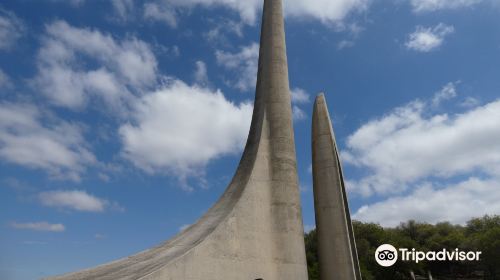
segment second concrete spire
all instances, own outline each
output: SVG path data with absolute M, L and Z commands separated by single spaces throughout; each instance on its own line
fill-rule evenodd
M 312 159 L 314 200 L 315 208 L 320 276 L 320 280 L 360 280 L 361 276 L 356 248 L 341 165 L 334 134 L 324 95 L 320 94 L 316 99 L 314 106 L 312 129 Z

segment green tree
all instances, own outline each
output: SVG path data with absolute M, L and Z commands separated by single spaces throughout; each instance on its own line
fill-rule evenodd
M 410 279 L 410 270 L 425 277 L 430 271 L 437 279 L 483 279 L 473 275 L 484 275 L 484 279 L 500 279 L 500 216 L 485 216 L 481 218 L 471 219 L 466 226 L 453 225 L 448 222 L 444 222 L 434 225 L 412 221 L 405 222 L 394 228 L 384 228 L 377 224 L 353 221 L 353 226 L 362 276 L 364 280 L 397 280 Z M 417 264 L 413 262 L 403 262 L 399 261 L 393 266 L 389 268 L 382 267 L 377 264 L 374 257 L 375 251 L 379 245 L 385 243 L 391 244 L 396 247 L 413 248 L 423 251 L 438 251 L 445 249 L 452 251 L 456 248 L 466 251 L 482 251 L 480 262 L 460 261 L 432 262 L 421 262 Z M 316 231 L 314 230 L 305 235 L 306 250 L 310 280 L 319 280 Z
M 469 247 L 482 252 L 481 259 L 481 264 L 484 266 L 487 273 L 486 279 L 500 279 L 500 216 L 485 216 L 483 217 L 470 220 L 467 224 L 465 232 L 468 238 L 468 243 Z
M 307 258 L 308 272 L 309 280 L 319 280 L 319 267 L 317 253 L 317 236 L 316 231 L 315 229 L 305 234 L 306 260 Z

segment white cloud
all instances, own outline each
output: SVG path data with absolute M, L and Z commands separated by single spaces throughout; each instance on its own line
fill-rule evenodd
M 307 118 L 307 114 L 301 109 L 299 107 L 294 105 L 292 108 L 292 115 L 294 120 L 298 121 L 303 120 Z
M 454 9 L 472 6 L 482 2 L 482 0 L 411 0 L 411 4 L 415 12 L 430 12 L 440 10 L 450 9 Z
M 111 3 L 119 19 L 125 21 L 132 15 L 135 8 L 134 1 L 135 0 L 111 0 Z
M 239 151 L 243 146 L 248 133 L 252 111 L 252 106 L 249 102 L 236 105 L 226 100 L 222 93 L 197 86 L 190 86 L 178 80 L 173 80 L 163 88 L 142 98 L 135 108 L 134 118 L 133 122 L 121 126 L 119 130 L 124 146 L 123 155 L 139 168 L 152 173 L 161 173 L 170 172 L 181 178 L 197 172 L 211 160 L 223 155 Z
M 292 102 L 297 104 L 302 103 L 309 103 L 310 101 L 310 95 L 304 90 L 300 88 L 292 88 L 290 94 L 291 92 L 291 96 Z
M 350 40 L 344 40 L 340 41 L 337 45 L 337 49 L 340 50 L 352 47 L 354 46 L 354 41 Z
M 307 1 L 297 0 L 282 1 L 284 2 L 285 15 L 297 18 L 306 18 L 317 19 L 326 24 L 337 24 L 341 22 L 352 13 L 365 11 L 372 0 L 338 0 L 334 1 L 328 0 L 311 0 Z M 149 7 L 150 10 L 160 11 L 160 13 L 148 13 L 151 14 L 165 14 L 165 17 L 159 16 L 150 18 L 159 20 L 167 23 L 172 26 L 171 22 L 176 22 L 176 18 L 179 11 L 185 9 L 191 9 L 197 7 L 204 7 L 208 8 L 217 7 L 225 7 L 237 12 L 240 16 L 241 20 L 247 24 L 255 24 L 257 19 L 258 11 L 262 8 L 263 4 L 261 0 L 247 0 L 243 1 L 225 0 L 159 0 L 147 3 L 145 7 Z
M 32 168 L 46 170 L 52 177 L 64 179 L 70 179 L 78 181 L 88 165 L 96 162 L 95 158 L 87 147 L 80 126 L 55 119 L 48 120 L 46 124 L 42 124 L 41 120 L 44 114 L 34 106 L 24 104 L 0 103 L 0 158 L 8 162 Z
M 99 179 L 104 182 L 109 182 L 111 180 L 110 176 L 104 173 L 100 172 L 98 175 Z
M 197 61 L 196 64 L 196 70 L 194 74 L 194 76 L 196 83 L 202 86 L 206 86 L 208 83 L 208 76 L 206 64 L 202 61 Z
M 9 50 L 22 35 L 24 31 L 24 24 L 16 15 L 11 12 L 5 10 L 0 7 L 0 50 Z
M 294 120 L 298 121 L 302 120 L 307 119 L 307 115 L 297 104 L 309 103 L 309 93 L 308 93 L 304 90 L 300 88 L 293 88 L 290 92 L 291 97 L 292 101 L 292 116 Z
M 230 45 L 229 40 L 226 34 L 234 34 L 239 37 L 243 37 L 243 30 L 244 24 L 233 20 L 226 19 L 222 19 L 214 22 L 215 26 L 208 31 L 209 32 L 204 33 L 204 36 L 209 42 Z
M 1 68 L 0 70 L 0 89 L 4 88 L 9 87 L 11 86 L 11 82 L 9 77 Z
M 343 152 L 343 159 L 347 162 L 369 170 L 370 174 L 356 181 L 348 182 L 349 188 L 365 195 L 377 193 L 386 195 L 403 191 L 412 185 L 428 178 L 437 178 L 446 179 L 458 176 L 471 176 L 476 172 L 480 172 L 486 175 L 493 176 L 500 168 L 500 135 L 500 100 L 453 115 L 444 114 L 433 115 L 427 109 L 430 105 L 420 101 L 416 101 L 394 110 L 384 117 L 371 121 L 364 125 L 348 138 L 347 144 L 348 150 Z
M 171 9 L 167 6 L 158 4 L 159 3 L 154 3 L 150 2 L 152 3 L 146 3 L 144 6 L 144 17 L 147 19 L 155 21 L 163 22 L 170 26 L 171 27 L 176 27 L 177 25 L 177 21 L 175 11 Z
M 122 21 L 127 21 L 134 16 L 135 9 L 135 5 L 134 0 L 108 0 L 113 9 L 115 13 L 116 17 L 115 19 Z M 49 0 L 55 2 L 60 2 L 71 5 L 76 8 L 82 7 L 88 0 Z
M 460 105 L 463 107 L 474 107 L 479 105 L 480 103 L 481 102 L 477 99 L 473 97 L 467 97 Z
M 296 104 L 310 103 L 310 97 L 308 93 L 304 90 L 300 88 L 294 88 L 290 91 L 292 104 L 292 115 L 294 120 L 297 121 L 303 120 L 307 118 L 307 114 L 298 106 Z
M 388 114 L 365 124 L 348 138 L 346 150 L 342 152 L 342 157 L 345 162 L 367 171 L 366 175 L 360 179 L 346 182 L 349 190 L 367 196 L 378 194 L 385 199 L 364 206 L 358 209 L 353 218 L 367 222 L 376 222 L 386 226 L 395 226 L 410 219 L 433 223 L 444 221 L 463 224 L 471 218 L 491 214 L 500 214 L 500 206 L 497 202 L 500 198 L 500 141 L 500 134 L 500 99 L 481 106 L 476 105 L 462 112 L 451 115 L 445 114 L 437 114 L 431 109 L 442 101 L 456 96 L 455 83 L 449 83 L 428 102 L 415 101 L 393 110 Z
M 113 38 L 96 30 L 72 27 L 63 21 L 57 21 L 46 26 L 46 35 L 42 43 L 42 47 L 39 51 L 37 60 L 38 68 L 38 73 L 34 80 L 35 86 L 55 104 L 73 109 L 80 109 L 84 107 L 91 96 L 97 96 L 107 104 L 110 109 L 121 110 L 133 97 L 129 89 L 140 91 L 155 84 L 156 80 L 157 62 L 155 57 L 147 44 L 135 38 L 130 38 L 119 43 Z M 98 65 L 91 68 L 86 66 L 87 61 L 78 58 L 83 55 Z
M 354 219 L 366 222 L 374 222 L 379 223 L 384 226 L 396 226 L 400 223 L 411 219 L 424 222 L 435 223 L 444 221 L 448 221 L 454 224 L 464 224 L 472 218 L 479 217 L 486 215 L 500 214 L 500 179 L 495 180 L 491 179 L 485 180 L 477 178 L 471 178 L 456 184 L 451 184 L 443 187 L 427 184 L 420 186 L 407 196 L 401 196 L 393 197 L 383 201 L 361 207 L 353 216 Z
M 45 222 L 22 223 L 13 222 L 11 225 L 12 228 L 18 229 L 22 229 L 40 231 L 58 232 L 62 232 L 65 231 L 65 226 L 62 224 L 52 224 Z
M 343 21 L 348 15 L 352 13 L 365 11 L 371 2 L 371 0 L 338 0 L 334 1 L 328 0 L 311 0 L 307 1 L 299 0 L 290 0 L 284 1 L 286 15 L 301 18 L 308 18 L 317 19 L 324 23 L 329 24 L 333 23 L 337 24 Z
M 263 6 L 263 0 L 247 0 L 243 1 L 227 0 L 150 0 L 144 4 L 144 10 L 143 15 L 146 19 L 153 20 L 165 23 L 171 27 L 176 27 L 179 15 L 183 14 L 186 10 L 190 10 L 198 7 L 207 8 L 227 8 L 237 13 L 244 24 L 252 25 L 256 23 L 259 12 Z M 334 24 L 340 26 L 344 25 L 343 21 L 352 14 L 366 11 L 372 0 L 311 0 L 307 1 L 299 0 L 283 0 L 285 16 L 302 19 L 316 19 L 325 24 Z M 112 0 L 113 6 L 118 15 L 122 17 L 130 13 L 133 8 L 133 0 Z M 69 0 L 71 4 L 78 6 L 85 2 L 85 0 Z M 457 0 L 464 2 L 481 0 Z M 61 0 L 51 0 L 54 1 L 63 1 Z
M 260 0 L 248 0 L 244 1 L 224 0 L 159 0 L 146 3 L 146 7 L 154 7 L 155 10 L 159 11 L 163 14 L 168 14 L 169 20 L 162 20 L 162 17 L 151 18 L 167 22 L 170 26 L 172 22 L 176 22 L 177 15 L 180 11 L 197 7 L 203 7 L 207 8 L 220 7 L 228 8 L 237 12 L 242 20 L 248 24 L 252 24 L 255 23 L 258 10 L 261 8 L 262 4 Z
M 107 200 L 96 197 L 87 193 L 83 191 L 74 190 L 72 191 L 51 191 L 43 192 L 38 195 L 38 198 L 41 204 L 48 207 L 52 207 L 62 209 L 67 209 L 86 212 L 103 212 L 106 208 L 113 207 L 120 207 L 115 203 L 111 203 Z
M 238 53 L 231 53 L 218 50 L 216 54 L 217 63 L 236 75 L 233 79 L 234 81 L 227 82 L 232 86 L 242 91 L 248 91 L 251 89 L 255 88 L 257 75 L 259 52 L 259 46 L 256 42 L 249 45 L 242 47 Z
M 449 26 L 441 23 L 434 27 L 425 28 L 421 26 L 417 26 L 416 31 L 410 34 L 405 44 L 405 46 L 409 49 L 421 52 L 429 52 L 438 48 L 442 45 L 446 36 L 454 32 L 454 26 Z
M 441 104 L 441 102 L 455 98 L 457 95 L 456 88 L 456 84 L 459 82 L 455 83 L 451 82 L 446 85 L 439 91 L 435 94 L 432 100 L 432 106 L 437 107 Z

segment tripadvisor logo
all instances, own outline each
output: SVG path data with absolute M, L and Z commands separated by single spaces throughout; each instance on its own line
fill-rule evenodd
M 380 245 L 375 252 L 375 259 L 380 266 L 389 267 L 395 264 L 399 258 L 403 261 L 411 261 L 417 263 L 424 261 L 479 261 L 482 252 L 478 251 L 476 252 L 470 251 L 468 252 L 457 249 L 450 251 L 446 249 L 443 249 L 439 251 L 418 251 L 414 248 L 410 250 L 406 248 L 399 248 L 399 251 L 393 246 L 389 244 Z
M 398 253 L 395 247 L 389 244 L 384 244 L 380 246 L 376 250 L 375 254 L 375 258 L 378 264 L 384 267 L 389 267 L 393 265 L 397 262 L 398 258 Z

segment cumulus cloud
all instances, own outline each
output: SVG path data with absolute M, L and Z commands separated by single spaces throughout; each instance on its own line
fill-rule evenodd
M 155 57 L 147 44 L 135 38 L 130 38 L 118 43 L 113 37 L 91 29 L 73 27 L 63 21 L 57 21 L 46 26 L 46 34 L 42 43 L 42 47 L 39 51 L 37 60 L 38 68 L 38 73 L 34 80 L 35 86 L 55 104 L 73 109 L 81 109 L 86 105 L 90 97 L 98 97 L 106 103 L 110 108 L 119 110 L 129 102 L 133 96 L 129 89 L 140 91 L 155 83 L 157 72 L 157 62 Z M 95 62 L 96 66 L 92 67 L 86 65 L 88 61 Z M 87 60 L 80 59 L 83 55 Z
M 290 90 L 292 105 L 293 103 L 292 111 L 292 115 L 294 120 L 298 121 L 303 120 L 307 118 L 307 114 L 296 104 L 300 104 L 309 103 L 310 101 L 310 95 L 304 90 L 300 88 L 294 88 Z
M 214 26 L 207 32 L 203 34 L 207 41 L 214 43 L 225 45 L 230 45 L 230 41 L 227 35 L 232 33 L 238 37 L 243 37 L 243 29 L 244 25 L 243 23 L 228 19 L 220 19 L 222 20 L 213 21 L 212 23 Z
M 242 21 L 247 24 L 255 24 L 259 10 L 261 9 L 263 4 L 261 0 L 247 0 L 243 1 L 225 0 L 158 0 L 147 3 L 145 7 L 149 12 L 144 14 L 159 16 L 150 16 L 149 18 L 163 21 L 172 26 L 175 26 L 176 18 L 179 11 L 190 9 L 197 7 L 222 7 L 227 8 L 238 13 Z M 366 10 L 372 0 L 338 0 L 334 1 L 326 0 L 311 0 L 307 1 L 297 0 L 284 1 L 285 14 L 292 17 L 317 19 L 324 23 L 330 24 L 333 23 L 339 23 L 352 13 L 358 12 Z
M 411 4 L 415 12 L 430 12 L 440 10 L 450 9 L 454 9 L 468 7 L 475 5 L 484 1 L 480 0 L 411 0 Z
M 412 193 L 407 196 L 401 196 L 393 197 L 383 201 L 361 207 L 354 215 L 353 218 L 359 221 L 380 223 L 381 225 L 390 227 L 397 226 L 400 222 L 412 219 L 419 221 L 433 223 L 448 221 L 454 224 L 464 224 L 473 217 L 480 217 L 486 214 L 500 214 L 500 205 L 498 202 L 500 199 L 500 179 L 490 179 L 486 180 L 474 177 L 468 179 L 459 183 L 442 186 L 434 185 L 426 183 L 416 188 Z
M 292 113 L 293 119 L 297 121 L 306 119 L 307 118 L 307 114 L 300 108 L 299 107 L 294 105 L 292 108 Z
M 167 10 L 176 15 L 179 11 L 199 7 L 211 8 L 212 7 L 219 7 L 228 8 L 238 13 L 243 21 L 249 24 L 255 23 L 257 15 L 258 9 L 262 7 L 262 2 L 258 0 L 235 1 L 233 0 L 161 0 L 150 3 L 156 3 L 156 5 L 160 5 L 162 9 Z
M 421 26 L 417 26 L 416 31 L 409 35 L 405 45 L 408 49 L 417 51 L 422 52 L 429 52 L 438 48 L 442 45 L 446 36 L 454 32 L 454 27 L 441 23 L 434 27 L 430 27 L 426 28 Z
M 497 202 L 500 198 L 500 144 L 497 140 L 500 136 L 500 99 L 481 106 L 477 103 L 456 114 L 437 114 L 432 108 L 443 101 L 456 97 L 455 83 L 448 83 L 428 102 L 417 100 L 393 110 L 384 116 L 368 122 L 347 138 L 347 150 L 342 151 L 342 158 L 346 163 L 365 170 L 365 177 L 346 182 L 349 190 L 367 196 L 377 194 L 381 200 L 363 206 L 354 214 L 354 218 L 362 221 L 379 223 L 385 226 L 395 226 L 402 222 L 410 219 L 433 223 L 445 220 L 454 223 L 462 224 L 471 218 L 489 214 L 500 214 L 500 207 Z
M 173 173 L 180 177 L 185 177 L 196 173 L 211 160 L 225 154 L 235 153 L 243 147 L 249 129 L 253 106 L 249 103 L 234 104 L 225 99 L 222 93 L 197 86 L 190 86 L 178 80 L 172 80 L 160 90 L 145 96 L 138 102 L 133 115 L 133 121 L 121 126 L 119 132 L 124 146 L 123 155 L 138 167 L 150 173 Z
M 159 4 L 160 3 L 156 3 L 150 2 L 152 3 L 146 3 L 144 6 L 144 11 L 143 13 L 145 18 L 149 20 L 162 22 L 165 23 L 171 27 L 176 27 L 177 25 L 177 20 L 176 16 L 175 11 L 168 6 Z
M 312 0 L 308 1 L 296 0 L 285 1 L 285 10 L 286 14 L 293 17 L 317 19 L 324 23 L 331 24 L 337 24 L 343 21 L 348 15 L 352 13 L 365 11 L 368 7 L 371 1 L 372 0 L 339 0 L 335 1 L 327 0 Z
M 75 110 L 81 110 L 90 102 L 100 102 L 105 104 L 110 111 L 116 110 L 121 113 L 119 132 L 122 142 L 122 155 L 140 169 L 152 173 L 173 174 L 181 179 L 201 174 L 205 166 L 210 160 L 239 151 L 244 144 L 248 131 L 252 110 L 251 104 L 246 102 L 236 105 L 226 100 L 222 93 L 208 88 L 209 82 L 206 64 L 201 61 L 196 61 L 195 85 L 190 86 L 181 81 L 165 77 L 164 86 L 159 83 L 156 59 L 147 44 L 132 37 L 121 41 L 94 29 L 74 27 L 63 21 L 56 21 L 46 26 L 46 31 L 38 57 L 38 73 L 33 82 L 36 87 L 49 98 L 51 103 Z M 220 57 L 226 67 L 231 67 L 237 58 L 222 52 Z M 256 51 L 255 64 L 258 56 L 258 45 L 254 43 Z M 248 62 L 239 67 L 250 68 Z M 242 50 L 242 56 L 251 51 Z M 256 67 L 252 76 L 255 81 Z M 151 90 L 156 86 L 160 90 Z M 241 87 L 247 86 L 240 82 Z
M 199 7 L 206 8 L 225 8 L 235 12 L 239 15 L 241 21 L 246 24 L 251 25 L 255 24 L 257 20 L 257 16 L 263 5 L 263 0 L 247 0 L 243 1 L 227 0 L 150 0 L 143 5 L 143 14 L 144 18 L 155 21 L 162 22 L 174 28 L 177 27 L 178 17 L 185 12 Z M 366 11 L 372 0 L 311 0 L 307 1 L 299 0 L 285 0 L 284 5 L 285 16 L 302 19 L 315 19 L 329 25 L 332 24 L 343 26 L 343 22 L 349 15 L 361 12 Z M 133 0 L 112 0 L 111 2 L 117 14 L 123 18 L 132 11 L 134 7 Z M 70 0 L 69 3 L 78 6 L 85 2 L 85 0 Z M 458 0 L 464 2 L 481 0 Z M 440 0 L 444 2 L 451 2 L 454 0 Z M 423 6 L 425 5 L 416 3 L 415 5 Z M 432 2 L 428 0 L 421 2 Z M 61 0 L 51 0 L 54 1 L 63 1 Z
M 194 74 L 195 82 L 200 85 L 202 86 L 206 86 L 208 83 L 208 76 L 206 64 L 202 61 L 197 61 L 196 64 L 196 69 Z
M 83 136 L 82 129 L 77 125 L 56 119 L 48 120 L 46 124 L 42 124 L 42 119 L 45 115 L 39 109 L 31 105 L 8 103 L 0 103 L 0 158 L 8 162 L 31 168 L 44 170 L 49 173 L 52 177 L 64 179 L 71 179 L 77 181 L 80 179 L 80 174 L 84 172 L 87 166 L 97 161 L 87 146 Z
M 21 223 L 13 222 L 12 224 L 11 222 L 11 227 L 15 229 L 21 229 L 39 231 L 57 232 L 61 232 L 65 231 L 65 226 L 62 224 L 51 224 L 47 222 L 39 222 L 25 223 Z
M 89 194 L 84 191 L 72 190 L 74 191 L 51 191 L 43 192 L 38 195 L 38 198 L 41 204 L 48 207 L 52 207 L 60 209 L 66 209 L 79 211 L 86 212 L 102 212 L 106 210 L 106 208 L 113 208 L 119 210 L 124 210 L 116 203 L 112 203 L 108 201 Z
M 0 50 L 9 50 L 22 35 L 24 31 L 24 25 L 22 21 L 13 13 L 5 10 L 0 7 Z
M 230 78 L 228 82 L 230 86 L 234 87 L 242 91 L 248 91 L 255 88 L 257 75 L 259 52 L 259 44 L 255 43 L 250 44 L 250 45 L 242 47 L 238 53 L 232 53 L 219 50 L 216 51 L 216 59 L 218 64 L 231 71 L 235 76 Z
M 485 175 L 494 176 L 500 169 L 500 140 L 500 102 L 498 100 L 454 115 L 442 114 L 432 114 L 427 109 L 430 105 L 421 101 L 416 101 L 394 110 L 382 118 L 371 121 L 364 125 L 348 138 L 347 145 L 347 150 L 343 152 L 343 159 L 350 164 L 369 170 L 369 174 L 359 180 L 349 182 L 350 188 L 365 195 L 370 195 L 374 193 L 387 194 L 402 192 L 412 185 L 428 178 L 447 179 L 457 176 L 472 176 L 476 171 Z
M 131 18 L 135 16 L 136 8 L 134 0 L 108 0 L 114 12 L 116 17 L 115 16 L 114 20 L 124 21 L 129 21 Z M 55 2 L 59 2 L 71 5 L 76 8 L 82 7 L 88 0 L 49 0 Z
M 463 107 L 474 107 L 479 105 L 480 103 L 481 102 L 477 99 L 473 97 L 466 97 L 460 105 Z
M 432 106 L 437 107 L 441 104 L 441 102 L 455 98 L 457 96 L 456 85 L 459 82 L 455 83 L 451 82 L 446 85 L 439 91 L 435 94 L 432 100 Z
M 309 103 L 310 101 L 310 96 L 304 89 L 298 88 L 292 88 L 290 94 L 291 92 L 291 96 L 292 102 L 297 104 L 304 103 Z

